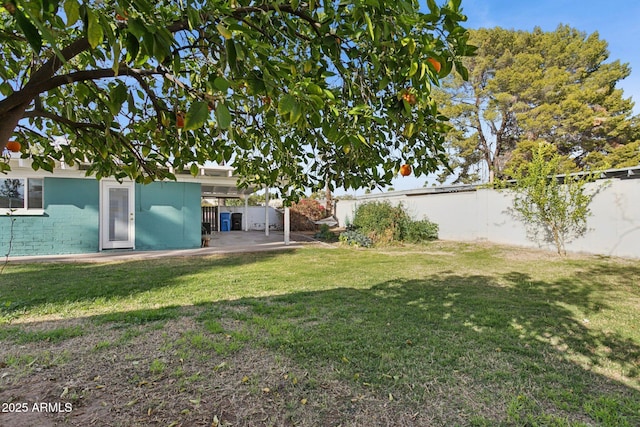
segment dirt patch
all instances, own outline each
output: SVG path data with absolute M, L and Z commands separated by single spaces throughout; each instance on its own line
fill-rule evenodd
M 22 344 L 6 342 L 0 351 L 0 401 L 5 407 L 0 416 L 0 425 L 11 426 L 169 426 L 354 426 L 429 425 L 430 421 L 422 411 L 413 411 L 386 396 L 379 396 L 356 383 L 340 381 L 330 370 L 323 372 L 316 367 L 303 366 L 269 350 L 246 343 L 238 347 L 233 347 L 233 321 L 222 321 L 226 333 L 211 335 L 191 313 L 180 318 L 141 325 L 97 324 L 85 319 L 83 325 L 83 335 L 55 343 L 44 341 Z M 77 326 L 79 321 L 63 321 L 19 325 L 22 332 Z

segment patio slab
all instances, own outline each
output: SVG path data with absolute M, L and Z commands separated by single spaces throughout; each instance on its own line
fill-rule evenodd
M 107 250 L 96 253 L 30 256 L 15 256 L 9 257 L 9 263 L 28 262 L 107 262 L 162 258 L 167 257 L 179 257 L 202 256 L 219 254 L 249 252 L 283 250 L 295 249 L 311 244 L 322 244 L 308 235 L 296 233 L 291 233 L 289 246 L 284 244 L 284 233 L 280 231 L 270 231 L 269 236 L 265 236 L 264 231 L 232 231 L 212 233 L 209 247 L 190 249 L 142 251 L 128 250 Z

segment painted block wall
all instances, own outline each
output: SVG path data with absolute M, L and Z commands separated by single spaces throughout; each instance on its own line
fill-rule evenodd
M 44 178 L 44 215 L 24 216 L 14 216 L 11 256 L 85 253 L 99 252 L 99 224 L 100 182 L 93 179 L 61 178 Z M 142 250 L 200 248 L 200 184 L 168 182 L 145 185 L 136 185 L 136 249 Z M 11 230 L 11 218 L 2 216 L 0 220 L 0 256 L 8 253 Z
M 386 200 L 394 205 L 402 203 L 414 219 L 427 218 L 439 225 L 439 237 L 444 240 L 464 241 L 485 240 L 497 243 L 528 247 L 538 247 L 552 251 L 556 251 L 552 244 L 535 242 L 528 239 L 525 225 L 510 212 L 513 202 L 513 192 L 488 189 L 479 189 L 474 191 L 413 195 L 409 196 L 400 192 L 388 194 L 368 195 L 355 200 L 340 200 L 337 206 L 337 215 L 340 225 L 344 225 L 353 219 L 353 214 L 358 204 L 376 200 Z M 601 181 L 588 185 L 588 191 L 597 192 L 590 206 L 591 213 L 587 222 L 588 231 L 585 235 L 566 245 L 567 251 L 613 256 L 640 258 L 640 179 L 614 179 Z
M 146 185 L 136 184 L 135 193 L 136 250 L 152 250 L 198 248 L 201 243 L 201 213 L 200 208 L 201 186 L 197 183 L 171 182 L 154 182 Z
M 245 207 L 234 207 L 220 206 L 220 212 L 242 213 L 243 215 L 242 222 L 243 230 L 246 224 L 249 231 L 261 231 L 265 230 L 265 223 L 266 215 L 264 206 L 249 206 L 245 215 Z M 269 230 L 283 230 L 283 214 L 271 206 L 267 208 L 269 219 Z M 243 217 L 247 214 L 247 218 Z
M 97 252 L 99 243 L 99 181 L 90 179 L 49 178 L 44 178 L 44 215 L 24 216 L 15 216 L 11 256 L 59 254 Z M 5 255 L 8 250 L 11 227 L 11 217 L 0 217 L 0 254 Z

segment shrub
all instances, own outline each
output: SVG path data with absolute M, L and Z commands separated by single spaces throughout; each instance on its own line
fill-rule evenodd
M 346 231 L 341 233 L 339 237 L 339 241 L 350 246 L 366 247 L 367 248 L 372 246 L 374 244 L 370 238 L 359 232 L 350 230 L 351 231 Z
M 325 207 L 320 204 L 317 200 L 311 199 L 302 199 L 290 207 L 290 211 L 291 231 L 312 231 L 317 228 L 314 221 L 325 218 L 327 214 Z
M 425 220 L 413 221 L 408 224 L 405 240 L 412 243 L 418 243 L 423 241 L 432 240 L 436 240 L 438 237 L 438 232 L 439 228 L 438 224 L 432 222 L 426 219 Z
M 354 229 L 362 234 L 368 236 L 375 244 L 388 244 L 394 242 L 407 241 L 413 243 L 429 240 L 437 239 L 438 235 L 438 225 L 426 219 L 418 221 L 413 221 L 402 205 L 393 206 L 387 201 L 382 202 L 377 201 L 360 204 L 357 208 L 354 215 L 353 224 Z
M 338 238 L 335 233 L 331 231 L 329 226 L 326 224 L 322 224 L 320 227 L 319 231 L 314 235 L 314 238 L 324 241 L 330 242 L 334 242 L 338 240 Z
M 356 209 L 353 221 L 353 226 L 362 233 L 368 236 L 376 243 L 390 243 L 394 241 L 402 241 L 404 237 L 404 232 L 411 219 L 404 209 L 402 205 L 393 206 L 387 201 L 381 202 L 375 201 L 361 204 Z

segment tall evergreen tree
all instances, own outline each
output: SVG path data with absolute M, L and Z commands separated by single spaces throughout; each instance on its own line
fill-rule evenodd
M 444 106 L 443 113 L 450 117 L 454 128 L 448 135 L 448 145 L 452 170 L 441 175 L 442 181 L 454 173 L 458 182 L 472 182 L 480 180 L 480 171 L 488 171 L 489 179 L 503 177 L 506 171 L 518 169 L 515 162 L 530 160 L 513 152 L 522 144 L 529 146 L 541 140 L 554 145 L 559 155 L 574 162 L 576 168 L 584 167 L 588 154 L 596 152 L 608 153 L 612 146 L 623 145 L 635 139 L 631 117 L 633 104 L 615 84 L 630 74 L 630 67 L 617 60 L 608 62 L 607 43 L 595 33 L 589 35 L 561 24 L 555 31 L 545 32 L 538 28 L 531 32 L 508 30 L 497 28 L 472 31 L 471 40 L 478 47 L 477 56 L 464 60 L 469 72 L 468 82 L 454 77 L 445 82 L 437 100 Z

